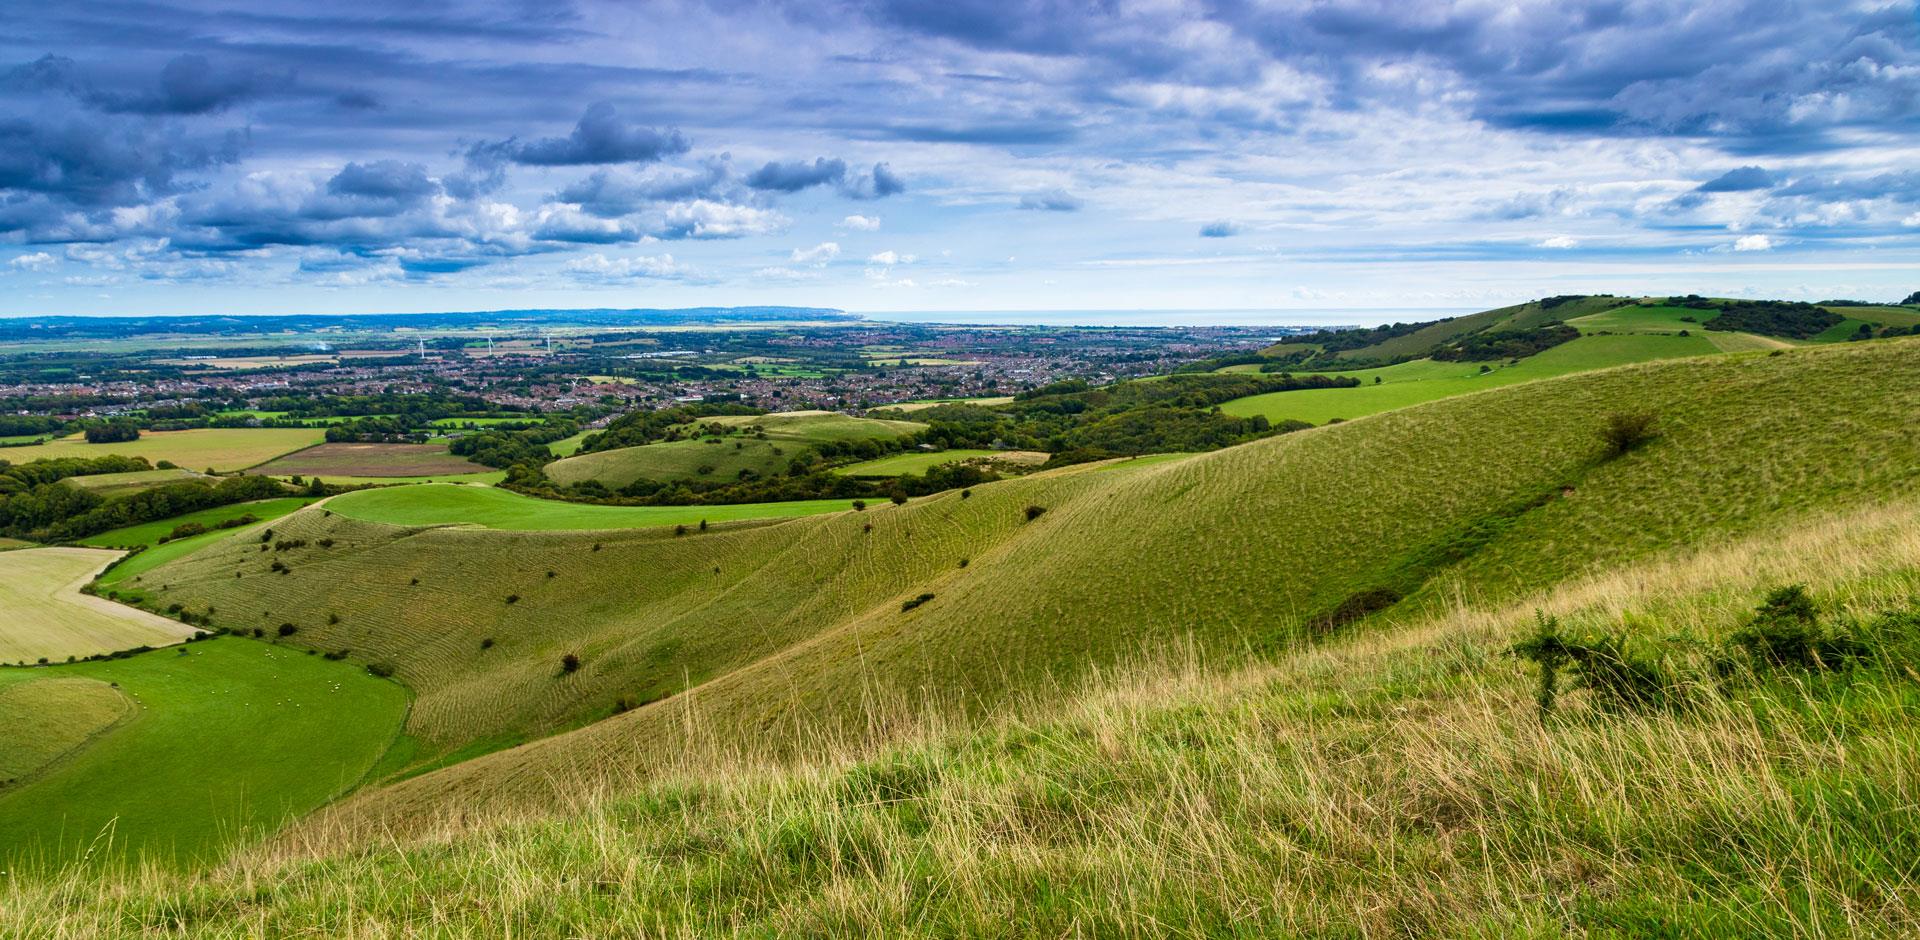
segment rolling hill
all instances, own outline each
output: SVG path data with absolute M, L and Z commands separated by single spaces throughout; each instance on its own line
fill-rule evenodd
M 408 720 L 417 774 L 361 792 L 314 823 L 429 829 L 451 814 L 550 810 L 589 790 L 645 777 L 695 741 L 792 753 L 824 735 L 886 735 L 878 714 L 942 703 L 953 717 L 986 714 L 1021 697 L 1082 683 L 1098 668 L 1174 643 L 1226 658 L 1283 650 L 1371 617 L 1435 617 L 1462 604 L 1495 604 L 1641 559 L 1768 532 L 1810 514 L 1859 508 L 1906 493 L 1920 475 L 1919 390 L 1876 378 L 1920 366 L 1920 340 L 1663 361 L 1516 385 L 1182 459 L 1082 465 L 887 507 L 676 535 L 670 528 L 535 533 L 386 525 L 312 507 L 275 524 L 275 537 L 307 544 L 269 553 L 243 534 L 149 572 L 148 582 L 169 585 L 155 599 L 216 610 L 215 623 L 297 622 L 296 642 L 390 668 L 418 695 Z M 1659 437 L 1620 458 L 1604 458 L 1594 432 L 1607 413 L 1629 409 L 1658 415 Z

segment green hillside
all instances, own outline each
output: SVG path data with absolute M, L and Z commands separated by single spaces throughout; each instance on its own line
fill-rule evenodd
M 1083 695 L 1033 702 L 974 731 L 953 730 L 933 711 L 894 715 L 893 742 L 816 741 L 797 764 L 768 763 L 729 747 L 678 751 L 651 782 L 577 794 L 558 817 L 524 821 L 450 817 L 438 838 L 419 844 L 328 830 L 194 878 L 66 876 L 0 884 L 14 937 L 172 936 L 188 924 L 194 936 L 1029 936 L 1912 936 L 1920 921 L 1911 864 L 1920 827 L 1920 690 L 1900 662 L 1919 650 L 1920 503 L 1806 517 L 1777 532 L 1605 571 L 1510 605 L 1459 605 L 1235 671 L 1178 651 L 1109 673 Z M 1790 672 L 1696 690 L 1693 707 L 1619 712 L 1587 689 L 1568 691 L 1547 723 L 1536 717 L 1534 674 L 1503 651 L 1548 612 L 1575 630 L 1622 631 L 1642 644 L 1725 645 L 1772 589 L 1804 581 L 1823 618 L 1852 615 L 1874 652 L 1844 673 Z
M 1642 364 L 1458 397 L 1179 460 L 1081 466 L 871 510 L 677 536 L 663 529 L 587 533 L 398 528 L 308 509 L 275 526 L 308 546 L 264 554 L 242 537 L 161 568 L 148 578 L 172 585 L 161 599 L 217 610 L 214 622 L 248 627 L 256 615 L 300 625 L 295 640 L 389 666 L 419 695 L 408 725 L 422 756 L 472 754 L 612 715 L 611 719 L 366 792 L 326 818 L 419 826 L 455 802 L 468 811 L 551 805 L 577 787 L 642 774 L 685 746 L 691 721 L 704 741 L 805 743 L 809 735 L 867 727 L 873 709 L 890 702 L 949 703 L 955 716 L 983 711 L 1166 643 L 1193 643 L 1213 656 L 1282 649 L 1383 609 L 1402 619 L 1468 601 L 1499 602 L 1599 568 L 1764 530 L 1807 512 L 1859 506 L 1906 492 L 1920 475 L 1920 434 L 1909 420 L 1920 390 L 1874 378 L 1920 365 L 1920 340 Z M 1662 431 L 1649 445 L 1606 460 L 1594 433 L 1607 414 L 1625 408 L 1657 413 Z
M 761 477 L 778 475 L 810 444 L 832 441 L 884 440 L 917 432 L 925 427 L 914 422 L 861 418 L 830 412 L 791 412 L 762 415 L 706 417 L 680 430 L 686 437 L 638 446 L 583 453 L 547 465 L 546 476 L 563 486 L 593 480 L 615 489 L 639 480 L 674 481 L 697 480 L 718 482 L 738 479 L 744 471 Z

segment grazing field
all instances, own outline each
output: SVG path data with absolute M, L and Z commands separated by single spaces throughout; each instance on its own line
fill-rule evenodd
M 591 431 L 583 431 L 571 436 L 548 444 L 548 450 L 557 457 L 566 457 L 574 455 L 579 451 L 581 444 L 588 435 L 597 432 Z
M 747 473 L 768 477 L 785 471 L 792 459 L 808 444 L 832 441 L 885 440 L 923 431 L 925 425 L 907 421 L 860 418 L 827 411 L 801 411 L 762 415 L 708 417 L 701 419 L 695 427 L 722 433 L 571 456 L 548 465 L 545 472 L 553 481 L 567 485 L 593 480 L 616 489 L 638 480 L 678 481 L 687 480 L 732 481 Z
M 1176 642 L 1220 658 L 1286 649 L 1371 618 L 1428 616 L 1467 603 L 1504 603 L 1604 568 L 1752 536 L 1812 513 L 1855 509 L 1907 495 L 1920 481 L 1920 387 L 1878 380 L 1920 366 L 1920 341 L 1897 340 L 1760 355 L 1663 361 L 1515 385 L 1180 459 L 1075 466 L 873 509 L 677 535 L 661 528 L 589 533 L 398 528 L 369 521 L 417 503 L 398 490 L 353 494 L 275 526 L 308 546 L 270 554 L 292 570 L 281 576 L 244 536 L 156 570 L 172 588 L 161 598 L 239 626 L 283 620 L 300 625 L 296 641 L 389 663 L 419 696 L 408 722 L 424 756 L 489 754 L 360 795 L 314 824 L 427 826 L 453 804 L 471 812 L 556 806 L 581 787 L 657 766 L 696 738 L 723 746 L 769 741 L 802 749 L 809 734 L 859 734 L 889 701 L 943 709 L 957 722 L 1028 694 L 1052 694 L 1140 651 Z M 1659 435 L 1623 456 L 1607 457 L 1597 433 L 1611 411 L 1652 410 Z M 393 499 L 380 513 L 349 515 L 349 499 Z M 471 514 L 449 511 L 391 522 L 452 522 Z
M 290 497 L 229 505 L 115 530 L 89 537 L 81 544 L 128 549 L 145 544 L 147 549 L 114 566 L 97 579 L 102 586 L 111 587 L 127 582 L 137 582 L 146 571 L 187 555 L 233 532 L 214 528 L 219 522 L 251 514 L 263 523 L 276 519 L 314 501 L 314 497 Z M 197 522 L 214 530 L 203 534 L 159 543 L 159 538 L 185 522 Z
M 136 704 L 135 718 L 92 741 L 24 786 L 0 789 L 0 869 L 45 868 L 86 858 L 101 862 L 141 855 L 160 862 L 211 862 L 232 845 L 256 836 L 352 788 L 392 744 L 406 709 L 406 692 L 397 684 L 370 676 L 360 667 L 324 659 L 294 648 L 235 638 L 217 638 L 122 659 L 29 669 L 0 669 L 0 690 L 68 678 L 113 684 Z
M 607 506 L 536 499 L 501 489 L 445 484 L 426 485 L 359 491 L 334 498 L 328 508 L 345 517 L 402 526 L 475 525 L 487 528 L 530 531 L 557 530 L 616 529 L 744 520 L 782 518 L 848 510 L 851 500 L 820 500 L 773 503 L 697 506 Z
M 945 404 L 969 404 L 981 406 L 989 406 L 1005 404 L 1014 401 L 1011 396 L 945 399 L 903 402 L 879 406 L 884 409 L 896 410 L 909 413 Z
M 52 547 L 0 552 L 0 663 L 30 663 L 40 660 L 58 661 L 143 646 L 158 646 L 177 642 L 195 633 L 195 628 L 142 611 L 83 594 L 77 590 L 119 553 L 88 548 Z
M 1700 330 L 1686 337 L 1653 333 L 1584 336 L 1511 364 L 1505 362 L 1449 362 L 1421 359 L 1384 367 L 1340 372 L 1362 381 L 1358 387 L 1277 392 L 1229 401 L 1220 407 L 1224 413 L 1238 417 L 1265 416 L 1271 421 L 1297 420 L 1319 425 L 1336 418 L 1346 420 L 1471 392 L 1620 365 L 1717 353 L 1718 349 Z M 1490 372 L 1479 371 L 1484 364 Z
M 198 429 L 178 431 L 145 431 L 137 441 L 91 445 L 79 434 L 69 435 L 41 445 L 0 449 L 0 458 L 19 464 L 40 459 L 117 455 L 143 457 L 154 463 L 167 460 L 181 467 L 196 470 L 208 468 L 223 472 L 249 468 L 322 441 L 325 431 L 317 428 L 247 428 L 239 429 Z
M 836 468 L 834 472 L 851 476 L 882 477 L 921 474 L 934 467 L 967 460 L 1004 460 L 1011 463 L 1024 463 L 1030 465 L 1044 463 L 1048 455 L 1036 452 L 1015 452 L 957 448 L 943 451 L 904 453 Z
M 490 468 L 475 464 L 463 457 L 451 454 L 444 444 L 411 444 L 331 442 L 316 445 L 256 467 L 251 472 L 262 475 L 375 478 L 388 477 L 414 477 L 492 472 Z
M 32 777 L 87 744 L 92 739 L 132 715 L 134 702 L 107 682 L 76 676 L 65 676 L 0 685 L 0 796 L 28 781 Z
M 68 485 L 87 490 L 103 497 L 123 496 L 170 484 L 209 479 L 204 474 L 180 468 L 174 468 L 68 477 L 65 481 Z

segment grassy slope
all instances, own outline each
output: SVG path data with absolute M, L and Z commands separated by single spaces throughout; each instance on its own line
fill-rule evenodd
M 992 450 L 960 448 L 936 452 L 910 452 L 875 459 L 837 468 L 834 472 L 846 475 L 878 477 L 920 474 L 934 467 L 978 457 L 991 457 L 1001 452 Z
M 581 530 L 650 527 L 788 517 L 848 510 L 851 500 L 820 500 L 703 506 L 609 506 L 542 500 L 495 488 L 434 484 L 359 491 L 336 498 L 329 507 L 345 516 L 366 521 L 405 526 L 472 525 L 511 530 Z
M 546 466 L 547 476 L 560 483 L 570 484 L 592 479 L 617 488 L 639 479 L 674 480 L 733 480 L 745 469 L 763 476 L 779 474 L 807 444 L 826 441 L 879 440 L 911 434 L 926 427 L 915 422 L 854 417 L 838 413 L 814 411 L 748 416 L 725 416 L 702 419 L 699 426 L 729 429 L 725 436 L 665 442 L 571 456 Z M 764 439 L 754 436 L 753 431 L 764 431 Z
M 1270 421 L 1297 420 L 1320 424 L 1337 417 L 1346 420 L 1442 398 L 1544 378 L 1640 362 L 1713 354 L 1719 350 L 1707 337 L 1696 331 L 1692 336 L 1641 334 L 1582 337 L 1509 365 L 1504 360 L 1486 363 L 1493 371 L 1481 375 L 1479 362 L 1445 362 L 1421 359 L 1385 367 L 1338 373 L 1360 379 L 1361 387 L 1278 392 L 1234 400 L 1220 406 L 1224 413 L 1242 417 L 1265 415 Z
M 1920 477 L 1920 436 L 1907 420 L 1920 391 L 1873 379 L 1920 363 L 1920 342 L 1897 342 L 1636 366 L 1457 398 L 1172 462 L 1073 468 L 866 513 L 830 515 L 679 539 L 645 532 L 614 540 L 554 534 L 383 530 L 308 513 L 294 520 L 340 539 L 340 547 L 262 585 L 232 578 L 245 553 L 204 552 L 164 572 L 190 604 L 241 610 L 252 592 L 269 590 L 275 619 L 296 612 L 309 636 L 389 657 L 420 694 L 413 730 L 444 748 L 487 736 L 508 738 L 605 714 L 619 696 L 640 703 L 694 684 L 697 692 L 355 798 L 352 811 L 413 825 L 455 801 L 472 808 L 543 804 L 567 789 L 557 773 L 597 777 L 645 769 L 684 743 L 686 708 L 697 708 L 703 732 L 722 740 L 800 740 L 799 731 L 863 723 L 866 705 L 902 697 L 946 700 L 962 713 L 1160 644 L 1188 638 L 1216 651 L 1283 646 L 1299 637 L 1308 621 L 1373 588 L 1411 594 L 1403 610 L 1446 602 L 1461 593 L 1498 598 L 1636 556 L 1753 531 L 1794 513 L 1901 493 Z M 1618 407 L 1650 407 L 1667 423 L 1661 440 L 1622 460 L 1596 465 L 1593 432 L 1603 414 Z M 586 667 L 562 677 L 556 659 L 578 651 Z M 908 613 L 900 602 L 923 592 L 936 598 Z M 342 611 L 340 631 L 306 625 Z M 1023 521 L 1027 505 L 1049 508 L 1038 521 Z
M 184 468 L 199 470 L 210 467 L 220 471 L 243 469 L 320 442 L 324 434 L 323 429 L 202 429 L 179 431 L 146 431 L 137 441 L 108 444 L 89 444 L 79 435 L 70 435 L 45 444 L 3 449 L 0 458 L 16 463 L 59 457 L 96 457 L 106 455 L 143 456 L 153 462 L 168 460 Z
M 185 521 L 215 522 L 252 513 L 262 524 L 280 517 L 312 502 L 311 498 L 291 497 L 236 504 L 107 532 L 88 538 L 83 544 L 123 547 L 146 544 L 152 547 L 114 566 L 98 579 L 101 585 L 127 587 L 144 580 L 145 572 L 174 560 L 185 557 L 214 542 L 232 536 L 233 531 L 217 530 L 160 544 L 154 541 Z M 253 525 L 243 531 L 257 532 L 261 526 Z
M 1546 727 L 1534 720 L 1531 675 L 1500 653 L 1542 606 L 1576 626 L 1722 638 L 1770 586 L 1806 580 L 1826 607 L 1862 613 L 1909 606 L 1920 592 L 1920 507 L 1908 502 L 1810 520 L 1786 532 L 1615 570 L 1509 606 L 1463 607 L 1230 673 L 1190 659 L 1144 664 L 1075 699 L 1031 707 L 973 733 L 942 733 L 936 712 L 887 749 L 820 745 L 798 766 L 760 764 L 728 750 L 678 752 L 659 779 L 611 797 L 583 793 L 562 818 L 460 832 L 427 844 L 367 844 L 333 831 L 189 881 L 158 873 L 103 884 L 79 873 L 45 884 L 10 879 L 0 895 L 20 935 L 46 939 L 164 933 L 190 923 L 197 936 L 643 936 L 1910 936 L 1920 929 L 1920 894 L 1910 870 L 1920 826 L 1920 686 L 1895 671 L 1871 667 L 1840 683 L 1761 686 L 1690 712 L 1620 717 L 1599 712 L 1577 692 Z
M 95 855 L 120 856 L 133 849 L 181 861 L 211 859 L 232 843 L 308 810 L 348 788 L 367 772 L 392 740 L 406 708 L 406 690 L 355 667 L 255 641 L 222 638 L 118 660 L 30 669 L 0 669 L 0 687 L 47 678 L 73 676 L 114 683 L 137 703 L 138 714 L 25 787 L 0 792 L 0 858 L 9 869 L 36 858 L 43 862 L 67 860 L 92 843 Z
M 93 738 L 132 714 L 132 700 L 107 683 L 76 676 L 49 678 L 0 686 L 0 793 L 29 783 L 32 777 L 88 743 Z

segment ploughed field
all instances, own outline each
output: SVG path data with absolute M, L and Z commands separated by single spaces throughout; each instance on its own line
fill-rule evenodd
M 329 442 L 313 446 L 254 468 L 255 473 L 274 476 L 369 477 L 415 477 L 490 472 L 491 468 L 475 464 L 463 457 L 450 453 L 444 444 L 416 444 Z

